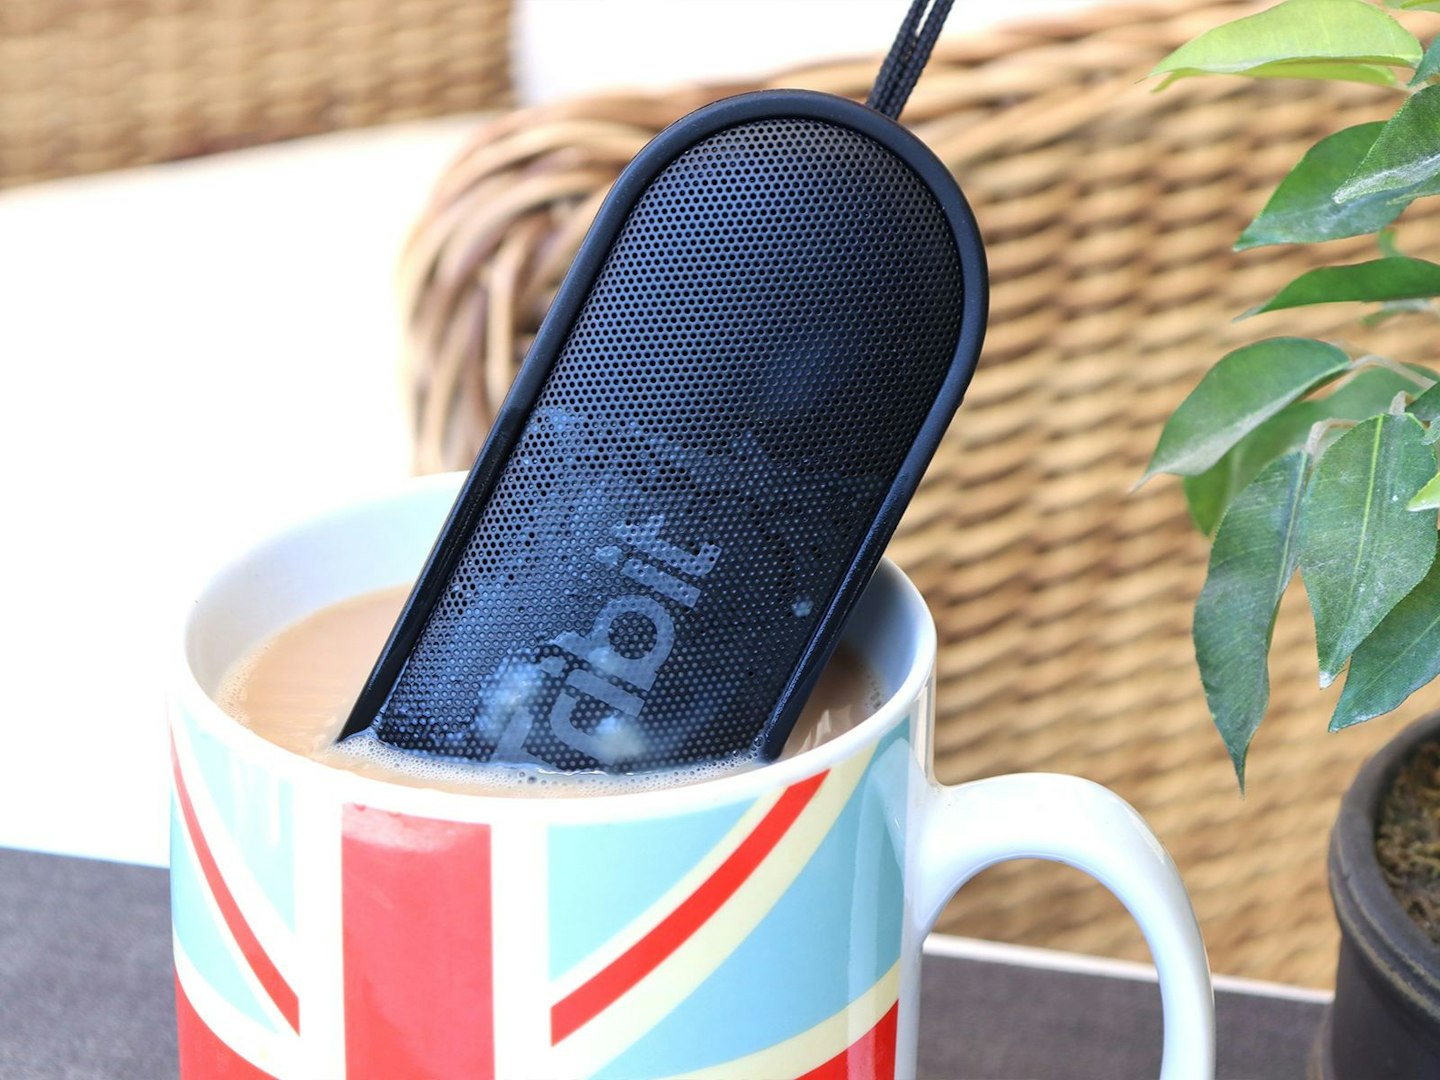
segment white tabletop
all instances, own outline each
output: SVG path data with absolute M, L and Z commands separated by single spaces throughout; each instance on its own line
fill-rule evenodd
M 433 180 L 477 120 L 463 117 L 311 140 L 0 194 L 0 450 L 8 510 L 4 518 L 4 719 L 0 724 L 0 845 L 157 864 L 166 862 L 168 778 L 160 655 L 177 629 L 186 591 L 223 550 L 306 509 L 391 482 L 409 471 L 409 454 L 398 365 L 398 322 L 391 278 L 400 245 Z

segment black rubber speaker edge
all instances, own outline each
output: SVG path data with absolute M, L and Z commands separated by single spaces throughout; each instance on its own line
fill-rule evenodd
M 703 107 L 666 128 L 635 156 L 607 195 L 547 314 L 390 636 L 341 733 L 341 740 L 368 727 L 380 712 L 468 543 L 473 527 L 530 416 L 533 407 L 624 224 L 653 180 L 688 148 L 727 128 L 761 119 L 809 119 L 852 129 L 887 148 L 916 173 L 936 200 L 951 227 L 963 278 L 961 323 L 953 360 L 938 394 L 839 587 L 823 614 L 766 730 L 759 752 L 766 760 L 777 756 L 807 696 L 839 641 L 846 618 L 867 583 L 972 379 L 984 336 L 988 311 L 988 278 L 983 245 L 975 219 L 954 178 L 932 151 L 907 129 L 874 109 L 837 96 L 812 91 L 784 89 L 738 95 Z

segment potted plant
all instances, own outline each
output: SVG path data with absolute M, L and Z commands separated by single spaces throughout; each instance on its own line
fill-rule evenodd
M 1193 633 L 1196 658 L 1210 711 L 1243 786 L 1246 755 L 1269 702 L 1267 658 L 1279 601 L 1299 572 L 1314 616 L 1320 686 L 1345 678 L 1330 724 L 1332 732 L 1391 711 L 1440 673 L 1440 562 L 1436 559 L 1440 476 L 1440 372 L 1415 361 L 1436 352 L 1440 264 L 1404 255 L 1395 223 L 1414 200 L 1440 194 L 1440 38 L 1426 47 L 1382 6 L 1362 0 L 1286 0 L 1273 8 L 1211 29 L 1167 56 L 1154 71 L 1166 81 L 1208 75 L 1346 80 L 1394 89 L 1393 116 L 1331 133 L 1313 146 L 1285 177 L 1235 244 L 1238 250 L 1375 235 L 1378 250 L 1370 260 L 1311 269 L 1241 317 L 1318 304 L 1361 302 L 1379 305 L 1362 321 L 1413 318 L 1415 356 L 1381 356 L 1306 337 L 1273 337 L 1254 341 L 1222 357 L 1168 419 L 1145 475 L 1178 474 L 1195 524 L 1212 542 L 1207 578 L 1196 604 Z M 1343 936 L 1335 1003 L 1316 1057 L 1319 1075 L 1341 1079 L 1440 1075 L 1440 716 L 1410 727 L 1366 767 L 1345 799 L 1332 841 L 1329 877 Z M 1401 7 L 1440 10 L 1440 0 L 1405 0 Z

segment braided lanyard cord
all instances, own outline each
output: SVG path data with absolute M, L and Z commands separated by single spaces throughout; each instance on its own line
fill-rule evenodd
M 929 57 L 954 0 L 932 0 L 912 0 L 895 40 L 880 69 L 866 104 L 894 120 L 898 118 Z M 921 26 L 921 18 L 928 6 L 931 10 Z

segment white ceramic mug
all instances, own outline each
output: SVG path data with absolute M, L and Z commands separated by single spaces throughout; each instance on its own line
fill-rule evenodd
M 1096 784 L 1063 775 L 1012 775 L 946 788 L 930 775 L 936 643 L 933 622 L 919 594 L 895 566 L 883 564 L 849 623 L 845 637 L 883 681 L 886 703 L 856 728 L 794 758 L 698 784 L 624 794 L 552 798 L 482 797 L 390 784 L 322 766 L 267 743 L 226 716 L 210 698 L 224 671 L 256 644 L 323 605 L 413 579 L 457 491 L 458 476 L 417 480 L 400 491 L 314 518 L 253 547 L 209 579 L 194 602 L 178 654 L 172 717 L 175 786 L 171 864 L 181 1070 L 183 1077 L 626 1077 L 906 1078 L 915 1074 L 921 941 L 954 891 L 982 868 L 1010 858 L 1046 858 L 1077 866 L 1110 887 L 1139 922 L 1157 964 L 1165 1014 L 1163 1078 L 1175 1080 L 1213 1076 L 1213 1006 L 1203 943 L 1178 873 L 1159 842 L 1128 804 Z

